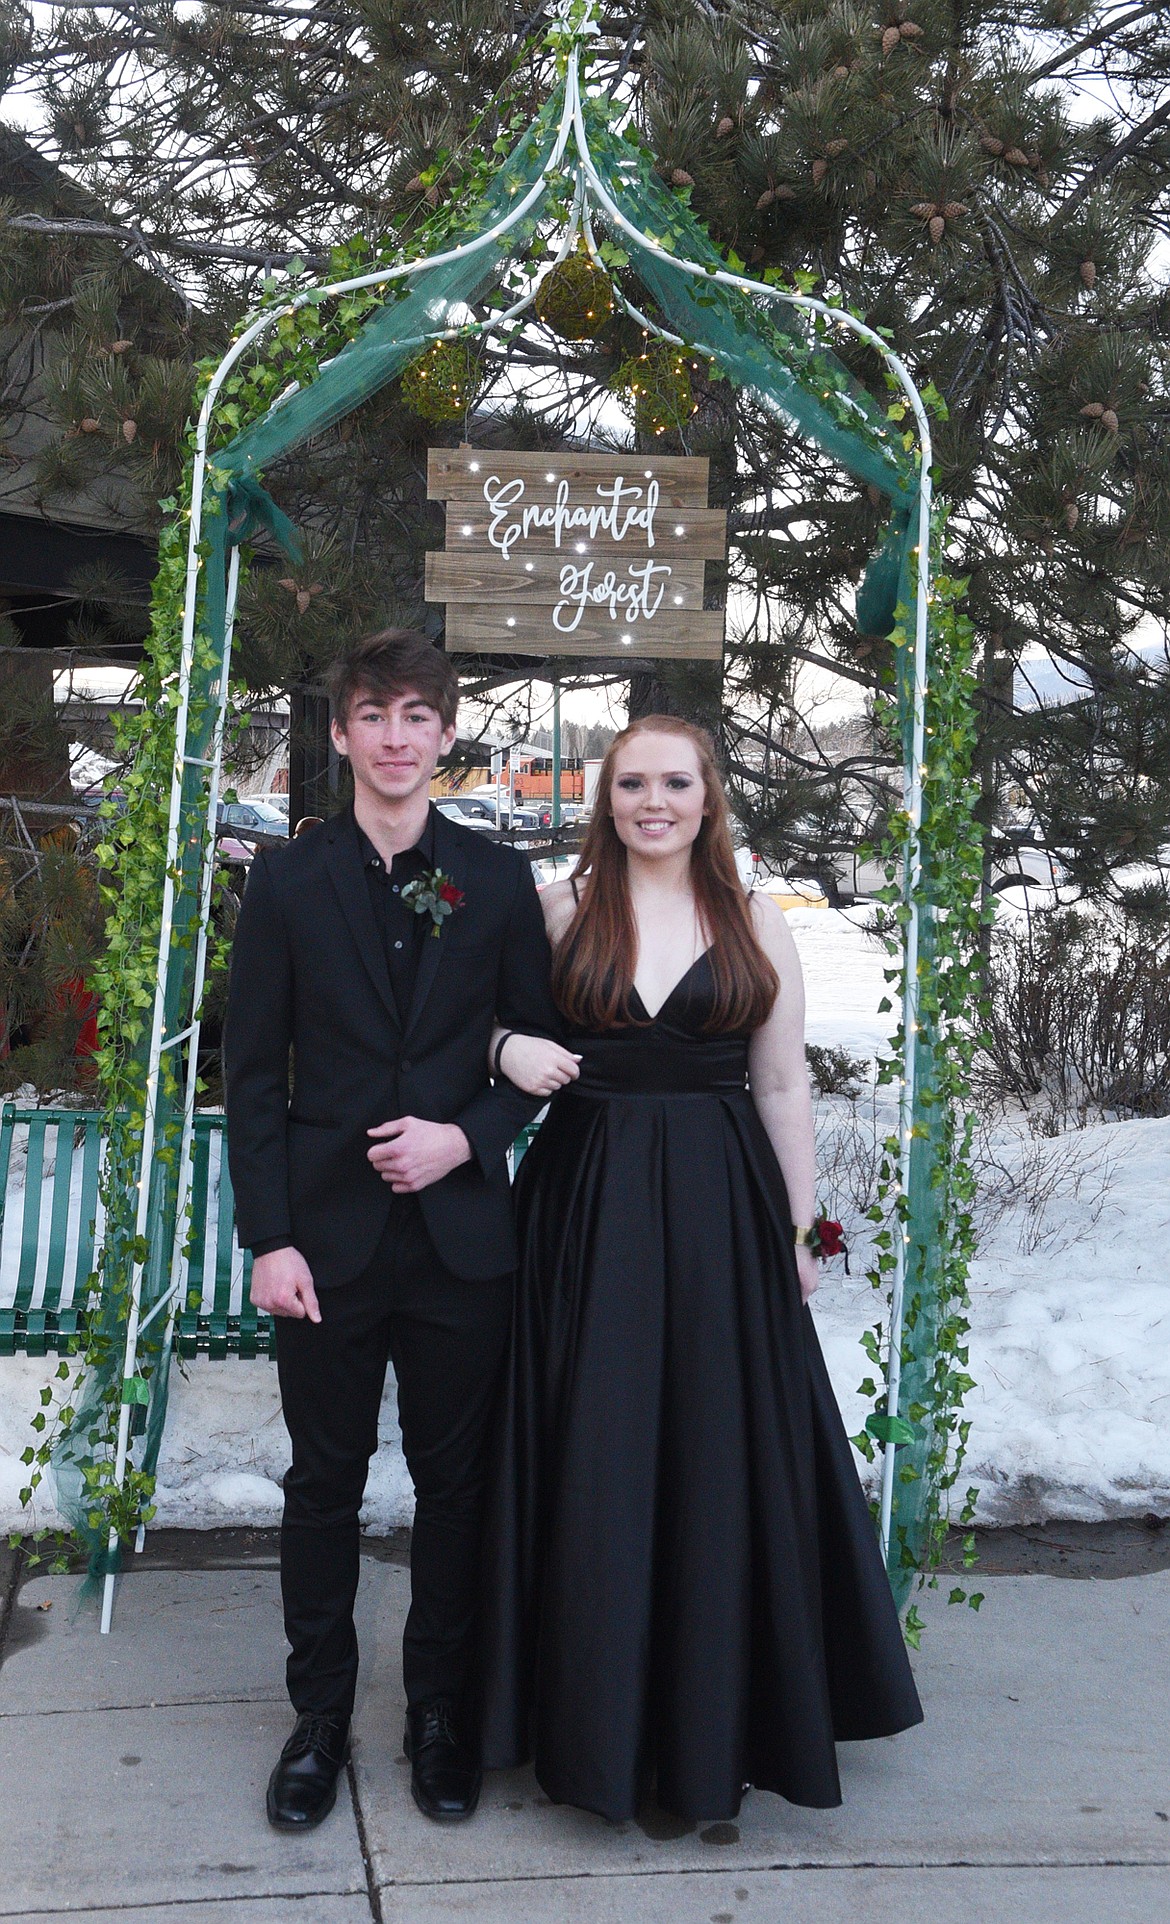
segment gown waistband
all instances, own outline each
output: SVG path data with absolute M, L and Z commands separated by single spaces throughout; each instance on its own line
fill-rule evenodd
M 586 1096 L 619 1096 L 734 1093 L 744 1091 L 747 1078 L 747 1042 L 737 1037 L 709 1037 L 690 1040 L 664 1039 L 661 1047 L 648 1046 L 645 1032 L 631 1036 L 585 1037 L 571 1044 L 581 1055 L 580 1074 L 570 1088 Z

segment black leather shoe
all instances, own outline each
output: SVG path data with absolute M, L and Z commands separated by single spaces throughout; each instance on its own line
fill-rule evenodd
M 314 1827 L 326 1817 L 335 1804 L 338 1777 L 349 1756 L 349 1718 L 343 1714 L 300 1713 L 268 1784 L 266 1805 L 269 1824 L 280 1830 L 306 1830 Z
M 411 1788 L 415 1803 L 424 1814 L 439 1822 L 457 1821 L 470 1817 L 478 1805 L 483 1775 L 475 1751 L 459 1733 L 450 1699 L 437 1699 L 408 1709 L 404 1745 L 405 1753 L 412 1763 Z

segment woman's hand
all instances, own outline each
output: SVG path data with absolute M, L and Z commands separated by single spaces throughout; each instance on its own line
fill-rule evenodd
M 499 1052 L 499 1069 L 515 1087 L 532 1096 L 550 1096 L 578 1077 L 580 1058 L 553 1041 L 540 1037 L 514 1032 L 506 1037 Z
M 795 1250 L 796 1262 L 803 1303 L 807 1303 L 819 1286 L 820 1278 L 820 1261 L 807 1245 L 798 1245 Z

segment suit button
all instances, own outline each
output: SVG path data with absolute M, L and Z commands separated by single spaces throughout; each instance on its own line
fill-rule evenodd
M 412 1062 L 408 1059 L 402 1058 L 399 1065 L 401 1072 L 409 1074 L 412 1068 Z

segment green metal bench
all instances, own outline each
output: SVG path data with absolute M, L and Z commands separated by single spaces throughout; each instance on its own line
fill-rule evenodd
M 0 1356 L 65 1351 L 84 1328 L 84 1306 L 102 1221 L 98 1184 L 101 1144 L 99 1113 L 65 1108 L 24 1109 L 7 1102 L 0 1107 Z M 175 1342 L 180 1356 L 245 1357 L 271 1354 L 271 1318 L 252 1307 L 247 1291 L 252 1256 L 237 1245 L 234 1232 L 234 1204 L 225 1151 L 224 1116 L 200 1113 L 195 1120 L 191 1200 L 192 1232 L 186 1256 Z
M 68 1108 L 20 1108 L 8 1101 L 0 1105 L 0 1355 L 67 1352 L 74 1338 L 84 1333 L 85 1301 L 102 1219 L 98 1187 L 101 1141 L 99 1113 Z M 192 1225 L 175 1336 L 177 1354 L 218 1358 L 272 1355 L 272 1318 L 251 1306 L 248 1288 L 253 1258 L 235 1242 L 234 1202 L 226 1156 L 225 1120 L 222 1114 L 200 1113 L 195 1118 L 191 1199 Z M 514 1169 L 535 1134 L 535 1124 L 518 1138 L 511 1154 Z

